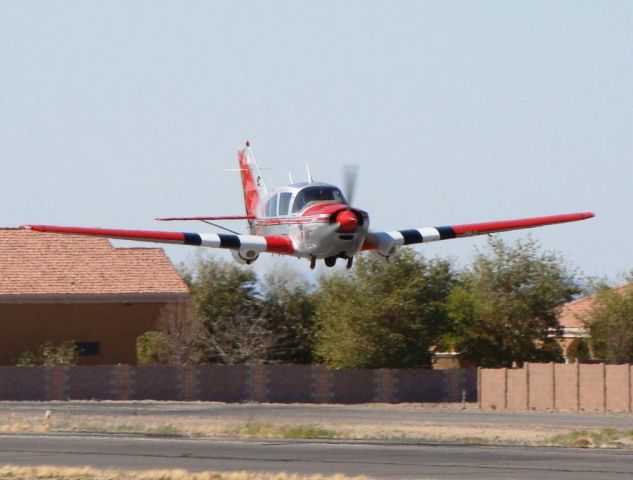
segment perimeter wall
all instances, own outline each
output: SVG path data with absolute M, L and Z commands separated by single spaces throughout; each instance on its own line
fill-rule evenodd
M 633 370 L 631 365 L 535 363 L 526 363 L 522 369 L 479 369 L 478 387 L 480 408 L 485 409 L 518 410 L 546 410 L 632 412 L 633 404 L 632 386 L 633 378 Z
M 411 402 L 477 402 L 477 369 L 432 370 L 428 369 L 376 369 L 332 370 L 319 365 L 298 365 L 276 364 L 270 365 L 129 366 L 0 367 L 0 400 L 178 400 L 234 402 L 248 401 L 290 403 L 357 403 L 380 402 L 390 403 Z

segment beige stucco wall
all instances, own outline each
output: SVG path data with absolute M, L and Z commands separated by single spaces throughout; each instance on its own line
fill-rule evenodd
M 526 363 L 522 369 L 479 369 L 479 390 L 480 407 L 484 409 L 539 410 L 621 411 L 628 412 L 633 411 L 633 365 L 577 364 L 549 364 Z
M 100 342 L 100 353 L 95 356 L 81 356 L 78 363 L 86 365 L 109 364 L 136 364 L 136 340 L 138 336 L 148 331 L 156 329 L 161 310 L 165 307 L 165 303 L 107 303 L 97 304 L 0 304 L 0 365 L 11 365 L 27 349 L 33 351 L 49 340 L 55 343 L 70 340 L 80 342 Z

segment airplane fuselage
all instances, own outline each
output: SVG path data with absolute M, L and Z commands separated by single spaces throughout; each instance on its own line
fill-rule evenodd
M 339 188 L 330 184 L 319 182 L 311 182 L 286 186 L 273 190 L 267 198 L 263 199 L 258 207 L 256 218 L 250 221 L 251 233 L 255 235 L 288 235 L 293 241 L 297 256 L 302 257 L 322 259 L 335 258 L 351 258 L 361 250 L 369 229 L 369 218 L 366 212 L 349 206 Z

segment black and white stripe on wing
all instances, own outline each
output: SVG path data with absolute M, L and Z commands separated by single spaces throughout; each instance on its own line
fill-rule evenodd
M 205 246 L 230 249 L 253 248 L 259 251 L 266 251 L 266 242 L 263 237 L 243 235 L 241 239 L 239 235 L 218 233 L 214 234 L 207 233 L 203 234 L 195 233 L 183 233 L 184 237 L 184 242 L 186 245 L 201 246 Z
M 403 245 L 415 244 L 455 238 L 456 234 L 452 227 L 448 226 L 443 226 L 439 227 L 429 227 L 417 229 L 413 229 L 399 230 L 398 233 L 402 236 L 404 241 Z

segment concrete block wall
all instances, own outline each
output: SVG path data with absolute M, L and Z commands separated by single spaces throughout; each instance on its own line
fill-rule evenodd
M 285 403 L 340 403 L 459 402 L 463 398 L 471 402 L 477 400 L 477 371 L 473 369 L 432 370 L 426 369 L 361 369 L 333 370 L 320 365 L 259 364 L 254 365 L 146 366 L 128 366 L 0 367 L 0 400 L 143 400 L 147 399 L 158 400 L 241 402 L 247 401 Z
M 479 389 L 479 406 L 483 409 L 528 410 L 561 410 L 576 411 L 629 412 L 633 411 L 633 366 L 627 365 L 585 364 L 526 363 L 522 369 L 479 369 L 478 377 Z

